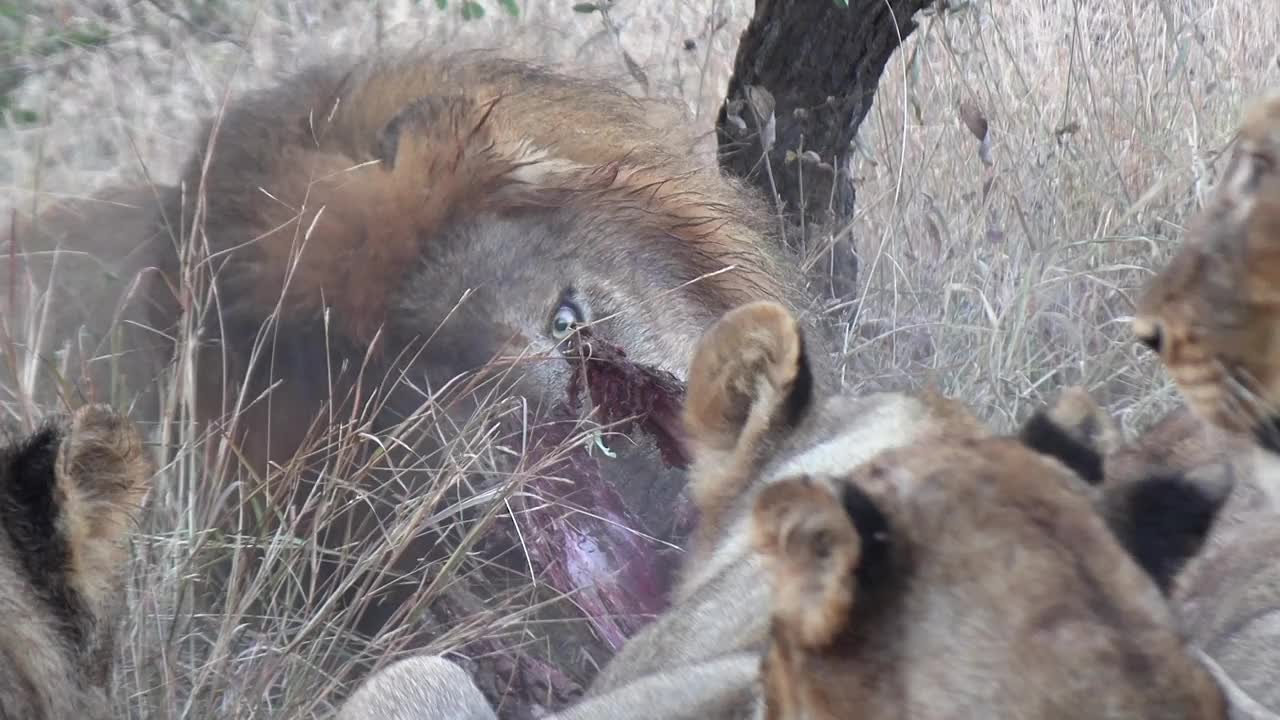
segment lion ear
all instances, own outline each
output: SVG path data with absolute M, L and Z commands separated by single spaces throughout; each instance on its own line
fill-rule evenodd
M 752 517 L 752 539 L 754 550 L 761 555 L 772 589 L 772 613 L 776 630 L 785 633 L 802 647 L 818 650 L 830 645 L 847 626 L 857 590 L 857 571 L 863 551 L 861 538 L 852 515 L 848 514 L 831 490 L 807 477 L 782 480 L 765 488 L 755 500 Z
M 1118 445 L 1118 432 L 1112 420 L 1082 387 L 1071 387 L 1064 390 L 1051 407 L 1037 411 L 1021 428 L 1018 438 L 1030 449 L 1058 460 L 1091 485 L 1100 485 L 1104 479 L 1104 458 L 1106 453 L 1113 452 Z
M 152 470 L 143 448 L 140 434 L 129 420 L 104 405 L 88 405 L 77 410 L 71 417 L 51 420 L 7 449 L 3 494 L 9 513 L 16 513 L 22 522 L 10 522 L 11 531 L 20 535 L 23 546 L 47 553 L 64 554 L 62 567 L 66 582 L 92 604 L 101 604 L 114 587 L 115 574 L 127 559 L 124 543 L 140 511 L 151 482 Z
M 71 417 L 60 440 L 55 467 L 57 494 L 62 503 L 58 527 L 66 534 L 67 548 L 71 555 L 72 582 L 83 595 L 97 601 L 113 588 L 113 573 L 127 561 L 127 552 L 124 543 L 140 514 L 152 483 L 153 467 L 145 451 L 141 434 L 130 420 L 105 404 L 80 407 Z
M 475 124 L 476 120 L 472 119 L 476 109 L 474 103 L 464 96 L 428 96 L 417 100 L 400 109 L 376 134 L 373 147 L 374 155 L 385 169 L 394 171 L 398 165 L 410 164 L 415 158 L 420 160 L 432 150 L 448 143 L 455 143 L 467 129 L 464 125 Z
M 1231 200 L 1231 205 L 1237 218 L 1247 217 L 1256 202 L 1260 201 L 1259 192 L 1263 180 L 1280 172 L 1280 91 L 1273 91 L 1250 102 L 1246 108 L 1241 120 L 1237 145 L 1216 191 L 1223 197 Z
M 496 191 L 521 163 L 520 153 L 514 148 L 498 142 L 488 122 L 497 100 L 481 103 L 463 95 L 432 95 L 419 98 L 398 109 L 374 134 L 371 151 L 383 169 L 395 173 L 404 173 L 433 194 L 452 189 L 459 192 L 477 185 Z
M 410 187 L 420 186 L 430 196 L 445 193 L 451 202 L 537 204 L 540 198 L 586 179 L 601 184 L 616 176 L 616 167 L 610 164 L 608 172 L 559 157 L 526 138 L 514 138 L 492 125 L 492 116 L 502 97 L 481 101 L 462 95 L 431 95 L 418 98 L 399 109 L 374 134 L 371 152 L 384 171 L 405 174 Z
M 759 301 L 740 306 L 726 314 L 709 329 L 698 342 L 688 375 L 688 388 L 683 416 L 685 427 L 696 452 L 734 452 L 751 451 L 745 445 L 755 442 L 766 429 L 792 426 L 799 422 L 812 402 L 813 379 L 802 336 L 796 320 L 788 310 L 775 302 Z
M 774 483 L 763 489 L 754 502 L 751 520 L 752 548 L 761 555 L 772 589 L 772 613 L 776 627 L 804 647 L 816 650 L 830 645 L 849 626 L 857 599 L 884 588 L 892 570 L 893 533 L 888 518 L 873 498 L 854 482 L 842 482 L 837 489 L 803 475 Z

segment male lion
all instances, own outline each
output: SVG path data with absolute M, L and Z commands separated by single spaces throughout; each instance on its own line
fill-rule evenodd
M 1164 597 L 1150 575 L 1128 555 L 1095 507 L 1103 462 L 1080 425 L 1066 428 L 1052 415 L 1036 415 L 1017 438 L 994 437 L 961 406 L 933 395 L 921 399 L 888 394 L 857 398 L 824 392 L 811 373 L 803 336 L 790 312 L 775 303 L 757 302 L 732 310 L 705 334 L 692 360 L 684 417 L 694 456 L 691 482 L 701 522 L 672 609 L 630 641 L 597 679 L 586 700 L 556 718 L 902 718 L 987 717 L 1028 718 L 1225 718 L 1225 703 L 1216 683 L 1184 648 Z M 341 711 L 342 720 L 492 718 L 459 669 L 439 658 L 416 658 L 393 665 L 358 689 Z M 1156 534 L 1164 526 L 1133 519 Z
M 1156 351 L 1195 412 L 1238 447 L 1237 435 L 1253 439 L 1248 449 L 1236 452 L 1230 465 L 1235 484 L 1208 540 L 1208 549 L 1179 576 L 1175 593 L 1189 635 L 1215 665 L 1231 693 L 1234 713 L 1240 717 L 1275 717 L 1280 707 L 1280 523 L 1280 321 L 1280 92 L 1256 100 L 1246 111 L 1227 169 L 1206 206 L 1192 219 L 1184 246 L 1146 286 L 1133 325 L 1137 338 Z
M 719 315 L 742 303 L 765 298 L 800 306 L 798 273 L 760 199 L 696 153 L 688 122 L 672 105 L 627 95 L 612 86 L 481 53 L 446 54 L 417 50 L 326 62 L 234 101 L 206 126 L 177 186 L 118 190 L 93 202 L 61 207 L 19 234 L 28 253 L 32 275 L 49 279 L 54 310 L 81 309 L 48 334 L 61 344 L 85 321 L 99 335 L 72 342 L 82 359 L 61 361 L 76 374 L 82 362 L 101 389 L 114 362 L 146 386 L 174 354 L 173 337 L 196 337 L 198 366 L 189 389 L 199 421 L 217 437 L 226 437 L 256 479 L 271 462 L 288 469 L 321 468 L 338 453 L 315 440 L 335 423 L 367 449 L 370 460 L 340 458 L 350 466 L 377 468 L 389 464 L 378 452 L 434 469 L 449 463 L 436 452 L 478 407 L 505 396 L 520 398 L 529 411 L 509 443 L 528 456 L 550 453 L 536 434 L 567 436 L 586 405 L 616 417 L 612 402 L 631 402 L 659 440 L 638 433 L 612 442 L 609 484 L 600 483 L 596 457 L 574 454 L 575 483 L 547 482 L 514 498 L 524 533 L 518 546 L 545 584 L 582 602 L 604 647 L 616 646 L 664 606 L 663 574 L 656 553 L 683 533 L 678 438 L 662 437 L 664 407 L 675 408 L 694 341 Z M 316 531 L 327 546 L 382 536 L 427 484 L 425 470 L 360 485 L 323 505 L 349 514 Z M 386 626 L 423 579 L 412 575 L 413 563 L 440 546 L 415 526 L 418 536 L 373 585 L 359 629 L 370 635 Z M 591 368 L 609 361 L 621 375 L 652 378 L 651 386 L 593 383 Z M 468 463 L 503 461 L 504 453 L 466 448 Z
M 126 541 L 148 491 L 152 472 L 138 434 L 130 422 L 104 405 L 85 406 L 69 417 L 50 419 L 30 435 L 6 432 L 0 450 L 0 606 L 0 717 L 39 720 L 110 717 L 115 624 L 123 607 L 123 574 L 128 558 Z

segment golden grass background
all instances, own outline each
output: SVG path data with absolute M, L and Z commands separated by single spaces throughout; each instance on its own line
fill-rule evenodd
M 847 231 L 862 261 L 858 295 L 831 304 L 850 319 L 843 343 L 845 384 L 854 389 L 906 387 L 931 379 L 1004 428 L 1068 384 L 1085 383 L 1132 432 L 1173 404 L 1176 394 L 1159 364 L 1130 340 L 1127 323 L 1133 293 L 1181 240 L 1183 226 L 1220 173 L 1242 102 L 1280 79 L 1280 3 L 1227 0 L 1041 0 L 1001 3 L 959 0 L 948 13 L 927 17 L 890 62 L 853 158 L 858 213 Z M 741 0 L 617 0 L 606 16 L 575 13 L 569 0 L 519 0 L 520 18 L 511 18 L 492 2 L 481 19 L 463 21 L 456 0 L 442 10 L 431 0 L 302 1 L 289 0 L 0 0 L 0 219 L 145 174 L 171 182 L 194 143 L 199 119 L 214 113 L 228 96 L 330 52 L 406 42 L 494 47 L 616 78 L 631 90 L 680 99 L 712 144 L 711 128 L 752 4 Z M 395 636 L 350 645 L 344 610 L 329 605 L 286 614 L 284 607 L 301 592 L 290 569 L 316 552 L 287 526 L 270 538 L 252 539 L 269 560 L 233 586 L 214 614 L 194 610 L 189 600 L 211 555 L 236 558 L 248 540 L 213 533 L 203 459 L 222 451 L 188 428 L 169 440 L 181 450 L 164 472 L 140 539 L 119 671 L 121 717 L 303 717 L 327 713 L 352 680 L 330 670 L 335 657 L 391 658 L 404 646 Z M 504 447 L 488 421 L 512 409 L 497 402 L 489 415 L 462 429 L 446 460 L 433 465 L 441 497 L 481 509 L 481 519 L 459 522 L 456 537 L 472 539 L 506 518 L 503 492 L 466 499 L 464 471 Z M 45 381 L 33 362 L 33 345 L 61 342 L 41 335 L 40 290 L 34 286 L 19 318 L 6 303 L 5 338 L 21 351 L 0 370 L 0 409 L 16 418 Z M 530 595 L 514 592 L 476 607 L 466 622 L 437 629 L 434 650 L 448 650 L 481 635 L 522 638 Z M 974 104 L 990 121 L 992 166 L 985 166 L 956 109 L 963 100 Z M 347 423 L 316 442 L 334 447 L 359 441 L 357 424 Z M 355 482 L 356 470 L 334 462 L 334 482 Z M 468 573 L 467 542 L 460 542 L 459 559 L 447 572 Z M 368 549 L 353 552 L 352 565 L 380 562 Z

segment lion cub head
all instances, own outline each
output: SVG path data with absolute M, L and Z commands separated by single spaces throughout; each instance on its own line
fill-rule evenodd
M 925 429 L 883 428 L 902 440 L 864 462 L 793 463 L 798 443 L 810 443 L 822 433 L 803 432 L 839 399 L 818 396 L 804 366 L 803 340 L 785 310 L 770 303 L 755 303 L 730 312 L 705 337 L 692 366 L 686 417 L 700 457 L 694 480 L 703 512 L 742 502 L 749 503 L 749 535 L 771 585 L 769 644 L 762 666 L 765 717 L 783 719 L 997 717 L 1074 718 L 1223 718 L 1225 709 L 1220 690 L 1184 647 L 1163 594 L 1149 571 L 1166 559 L 1146 556 L 1136 563 L 1100 511 L 1103 467 L 1091 414 L 1040 413 L 1015 437 L 995 437 L 960 409 L 935 400 Z M 1147 535 L 1165 532 L 1167 524 L 1129 517 L 1144 546 L 1161 547 Z M 837 436 L 837 443 L 814 451 L 828 459 L 845 457 L 852 438 Z M 757 492 L 734 496 L 732 478 L 765 478 Z M 1152 507 L 1133 501 L 1116 505 L 1139 513 Z M 1194 552 L 1183 543 L 1169 543 L 1170 552 Z
M 123 572 L 128 560 L 127 540 L 148 490 L 152 473 L 135 426 L 105 405 L 84 406 L 70 417 L 51 418 L 32 434 L 19 436 L 9 433 L 0 447 L 0 607 L 0 718 L 110 718 L 110 685 L 114 647 L 113 631 L 123 599 Z
M 1268 446 L 1278 446 L 1277 409 L 1280 405 L 1280 251 L 1280 92 L 1257 101 L 1247 109 L 1226 171 L 1206 206 L 1190 223 L 1185 244 L 1163 270 L 1151 280 L 1139 302 L 1133 326 L 1137 338 L 1157 352 L 1193 408 L 1208 421 L 1230 431 L 1260 433 Z
M 1205 207 L 1192 219 L 1184 246 L 1150 282 L 1140 302 L 1133 329 L 1140 340 L 1155 349 L 1191 407 L 1214 432 L 1226 454 L 1224 465 L 1235 484 L 1214 528 L 1209 548 L 1178 577 L 1175 594 L 1187 633 L 1207 657 L 1241 716 L 1273 717 L 1280 709 L 1280 621 L 1280 567 L 1275 560 L 1280 541 L 1280 93 L 1275 92 L 1252 103 L 1246 110 L 1226 172 Z

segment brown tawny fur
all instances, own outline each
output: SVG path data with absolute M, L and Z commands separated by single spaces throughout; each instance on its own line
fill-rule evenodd
M 137 431 L 128 420 L 103 404 L 82 407 L 73 414 L 49 419 L 32 433 L 5 432 L 0 450 L 0 610 L 0 717 L 57 720 L 65 718 L 106 718 L 110 717 L 116 626 L 124 611 L 124 578 L 129 558 L 128 541 L 151 483 L 152 469 Z
M 1280 499 L 1280 412 L 1280 233 L 1280 92 L 1255 99 L 1246 109 L 1226 169 L 1204 208 L 1191 220 L 1183 246 L 1151 280 L 1139 300 L 1134 326 L 1135 336 L 1157 352 L 1192 409 L 1209 426 L 1218 448 L 1226 453 L 1225 469 L 1232 488 L 1212 531 L 1206 550 L 1179 576 L 1175 592 L 1187 632 L 1228 689 L 1235 717 L 1271 717 L 1280 712 Z

